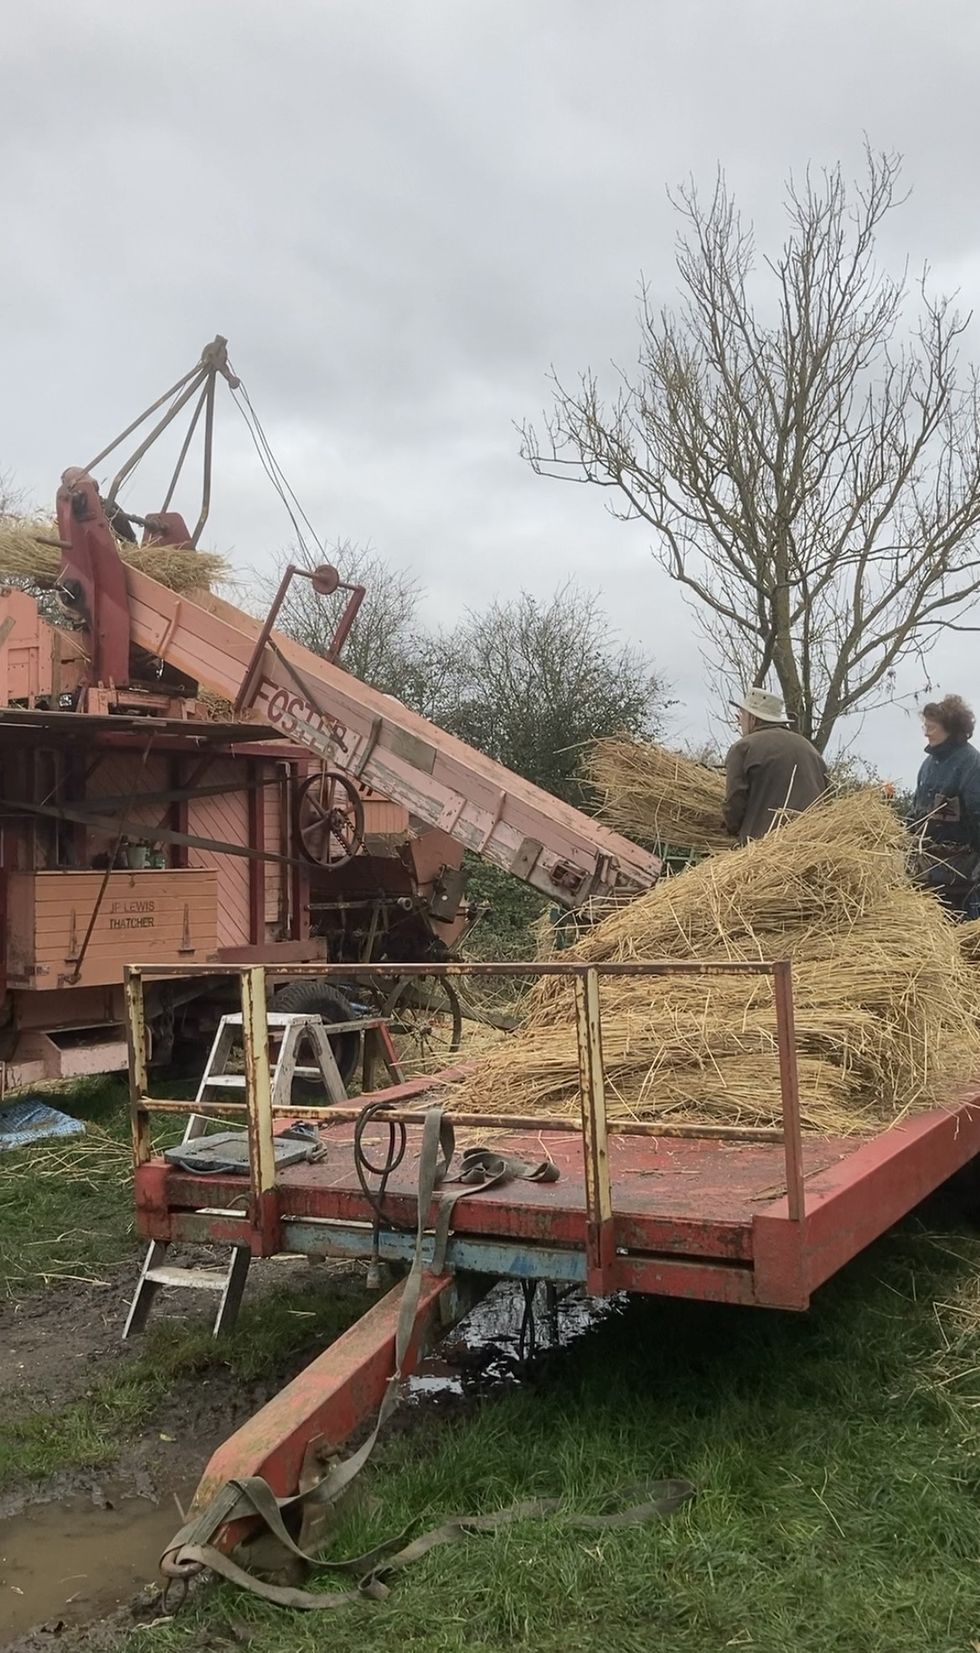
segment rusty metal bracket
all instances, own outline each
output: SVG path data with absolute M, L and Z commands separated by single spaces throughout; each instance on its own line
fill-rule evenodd
M 585 1155 L 587 1287 L 591 1294 L 604 1297 L 612 1290 L 615 1253 L 613 1214 L 607 1134 L 605 1090 L 598 975 L 593 967 L 574 981 L 581 1101 L 581 1112 Z
M 347 638 L 366 593 L 364 587 L 342 581 L 337 571 L 328 563 L 312 571 L 290 563 L 284 571 L 275 595 L 257 636 L 234 702 L 235 712 L 241 712 L 253 704 L 266 647 L 271 647 L 277 658 L 298 685 L 304 697 L 308 697 L 310 691 L 273 639 L 273 632 L 293 578 L 308 579 L 318 595 L 329 595 L 336 590 L 344 590 L 350 594 L 325 655 L 328 662 L 335 663 Z

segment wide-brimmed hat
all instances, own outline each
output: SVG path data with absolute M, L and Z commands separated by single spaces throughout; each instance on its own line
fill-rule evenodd
M 730 703 L 738 709 L 746 712 L 761 723 L 784 724 L 790 721 L 787 716 L 782 698 L 761 688 L 754 687 L 746 690 L 740 700 L 734 700 Z

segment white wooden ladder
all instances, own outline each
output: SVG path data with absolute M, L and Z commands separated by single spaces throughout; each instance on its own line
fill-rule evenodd
M 288 1111 L 294 1078 L 321 1080 L 331 1105 L 349 1100 L 329 1040 L 330 1033 L 373 1032 L 379 1039 L 385 1062 L 396 1081 L 400 1076 L 387 1024 L 378 1017 L 327 1025 L 318 1014 L 269 1012 L 267 1017 L 272 1058 L 271 1099 L 273 1107 Z M 123 1331 L 123 1340 L 144 1329 L 156 1298 L 162 1288 L 176 1287 L 216 1293 L 219 1299 L 212 1334 L 216 1339 L 234 1327 L 252 1259 L 249 1247 L 232 1246 L 230 1259 L 223 1269 L 167 1265 L 168 1242 L 150 1241 Z M 195 1098 L 196 1102 L 220 1101 L 222 1092 L 245 1091 L 246 1074 L 228 1071 L 236 1045 L 242 1044 L 242 1014 L 229 1014 L 221 1018 Z M 182 1145 L 206 1135 L 209 1117 L 191 1112 L 182 1139 Z M 301 1066 L 297 1058 L 304 1043 L 312 1047 L 316 1066 Z M 211 1212 L 202 1207 L 202 1214 L 228 1214 Z

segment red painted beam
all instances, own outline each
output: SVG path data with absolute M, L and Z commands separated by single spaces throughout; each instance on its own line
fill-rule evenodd
M 726 1265 L 685 1258 L 632 1258 L 616 1257 L 611 1273 L 611 1290 L 662 1296 L 746 1305 L 752 1305 L 756 1302 L 753 1271 L 750 1265 Z
M 489 1194 L 461 1202 L 453 1218 L 454 1233 L 585 1246 L 585 1210 L 538 1200 L 537 1185 L 516 1184 L 507 1194 Z M 615 1246 L 622 1249 L 741 1261 L 751 1258 L 751 1227 L 749 1218 L 742 1224 L 709 1221 L 692 1216 L 618 1216 L 614 1218 Z M 241 1203 L 244 1194 L 242 1178 L 193 1176 L 164 1168 L 165 1185 L 147 1174 L 158 1165 L 158 1161 L 137 1171 L 137 1201 L 139 1230 L 148 1237 L 160 1237 L 157 1226 L 165 1209 L 219 1208 Z M 348 1221 L 371 1221 L 371 1209 L 359 1190 L 296 1178 L 286 1173 L 280 1188 L 281 1210 L 294 1218 L 321 1218 Z M 386 1196 L 386 1209 L 397 1222 L 414 1223 L 417 1204 L 412 1196 L 389 1192 Z
M 134 1169 L 134 1194 L 136 1229 L 141 1237 L 167 1243 L 171 1240 L 171 1208 L 168 1189 L 170 1168 L 163 1159 L 155 1159 Z M 244 1198 L 247 1191 L 240 1185 L 240 1199 Z
M 205 1470 L 193 1502 L 194 1510 L 204 1509 L 229 1479 L 261 1475 L 279 1498 L 296 1493 L 306 1450 L 316 1440 L 328 1447 L 338 1447 L 378 1410 L 394 1367 L 396 1330 L 405 1284 L 403 1280 L 215 1451 Z M 407 1373 L 414 1369 L 444 1293 L 453 1286 L 451 1277 L 426 1274 L 422 1280 L 415 1331 L 403 1369 Z M 242 1531 L 226 1528 L 214 1540 L 226 1552 L 239 1540 Z
M 786 1198 L 774 1202 L 754 1217 L 754 1245 L 757 1302 L 769 1306 L 805 1308 L 813 1292 L 980 1152 L 980 1105 L 973 1099 L 956 1107 L 917 1116 L 862 1143 L 849 1154 L 805 1182 L 805 1217 L 801 1225 L 790 1222 Z
M 871 1140 L 838 1165 L 822 1173 L 808 1184 L 805 1253 L 806 1281 L 811 1292 L 980 1153 L 980 1105 L 969 1105 L 917 1117 Z

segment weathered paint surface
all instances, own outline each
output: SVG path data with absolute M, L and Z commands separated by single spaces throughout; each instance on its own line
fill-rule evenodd
M 40 990 L 65 988 L 75 969 L 92 915 L 98 906 L 97 917 L 80 965 L 79 987 L 121 983 L 123 966 L 135 957 L 148 961 L 203 962 L 213 955 L 216 942 L 216 878 L 210 871 L 113 871 L 102 894 L 104 875 L 101 871 L 11 872 L 6 883 L 9 923 L 7 966 L 9 986 Z
M 594 877 L 599 890 L 622 879 L 637 889 L 647 888 L 660 872 L 658 859 L 436 728 L 397 702 L 350 678 L 346 673 L 276 633 L 276 646 L 291 664 L 288 672 L 267 649 L 256 676 L 255 707 L 287 738 L 355 773 L 370 787 L 499 865 L 521 864 L 521 875 L 547 892 L 576 900 Z M 178 599 L 151 580 L 130 570 L 126 571 L 133 639 L 223 695 L 236 696 L 251 667 L 259 624 L 220 598 Z
M 608 1141 L 615 1248 L 604 1269 L 604 1288 L 734 1304 L 805 1309 L 811 1291 L 980 1150 L 980 1100 L 972 1099 L 955 1109 L 927 1114 L 866 1141 L 803 1142 L 806 1212 L 802 1220 L 791 1218 L 785 1190 L 785 1162 L 781 1145 L 614 1137 Z M 154 1160 L 136 1169 L 138 1227 L 147 1237 L 246 1244 L 344 1256 L 364 1255 L 370 1244 L 370 1212 L 355 1182 L 349 1122 L 326 1133 L 327 1160 L 289 1168 L 279 1177 L 274 1233 L 268 1215 L 240 1210 L 248 1195 L 245 1177 L 189 1178 Z M 260 1474 L 280 1497 L 296 1492 L 306 1451 L 315 1441 L 336 1448 L 377 1411 L 393 1369 L 395 1333 L 403 1285 L 398 1285 L 215 1453 L 198 1490 L 194 1507 L 203 1508 L 230 1478 Z M 447 1257 L 464 1281 L 499 1277 L 583 1280 L 588 1273 L 586 1198 L 580 1135 L 570 1133 L 547 1140 L 562 1177 L 554 1184 L 515 1182 L 459 1202 Z M 403 1370 L 411 1370 L 441 1302 L 453 1297 L 454 1274 L 424 1276 L 414 1343 Z M 392 1180 L 393 1215 L 412 1216 L 418 1144 Z M 525 1158 L 540 1156 L 541 1138 L 517 1134 L 497 1144 Z M 406 1258 L 413 1249 L 412 1235 L 384 1233 L 381 1254 Z M 242 1523 L 224 1528 L 216 1541 L 228 1550 L 245 1535 Z
M 872 1139 L 804 1140 L 806 1215 L 801 1223 L 790 1220 L 785 1193 L 785 1166 L 781 1145 L 623 1137 L 609 1138 L 614 1248 L 606 1287 L 791 1308 L 805 1308 L 811 1292 L 980 1150 L 980 1103 L 970 1102 L 909 1121 Z M 513 1182 L 459 1202 L 452 1226 L 458 1239 L 515 1244 L 527 1252 L 529 1274 L 535 1247 L 585 1250 L 587 1220 L 581 1137 L 573 1133 L 546 1138 L 561 1177 L 553 1184 Z M 326 1158 L 318 1164 L 293 1166 L 278 1176 L 280 1231 L 263 1243 L 283 1243 L 291 1223 L 369 1223 L 370 1213 L 354 1173 L 349 1123 L 325 1132 Z M 227 1209 L 243 1203 L 243 1178 L 193 1178 L 153 1161 L 137 1174 L 138 1222 L 147 1237 L 166 1238 L 179 1213 L 193 1214 L 205 1206 Z M 388 1185 L 389 1208 L 398 1222 L 414 1221 L 418 1142 Z M 518 1134 L 493 1139 L 524 1159 L 540 1159 L 541 1137 Z M 242 1238 L 240 1219 L 220 1216 L 203 1219 L 217 1238 Z M 194 1237 L 202 1237 L 201 1218 L 194 1217 Z
M 262 1475 L 277 1496 L 287 1496 L 296 1490 L 308 1444 L 320 1439 L 327 1448 L 341 1445 L 363 1421 L 377 1411 L 394 1368 L 395 1336 L 405 1283 L 401 1282 L 215 1451 L 196 1492 L 193 1508 L 201 1510 L 229 1479 Z M 415 1368 L 426 1333 L 442 1299 L 453 1291 L 449 1276 L 425 1275 L 422 1282 L 414 1337 L 403 1367 L 405 1375 Z M 228 1527 L 219 1541 L 223 1548 L 230 1548 L 240 1535 Z
M 805 1233 L 796 1258 L 786 1246 L 781 1226 L 787 1213 L 782 1200 L 756 1218 L 756 1264 L 762 1291 L 790 1288 L 807 1299 L 810 1294 L 980 1152 L 980 1104 L 923 1114 L 856 1146 L 852 1154 L 807 1180 Z
M 801 1309 L 814 1289 L 980 1149 L 980 1106 L 963 1106 L 955 1112 L 934 1112 L 868 1140 L 805 1141 L 806 1217 L 801 1226 L 788 1219 L 782 1146 L 611 1136 L 609 1145 L 615 1245 L 610 1287 L 746 1301 L 744 1277 L 752 1279 L 752 1302 Z M 455 1235 L 583 1249 L 586 1221 L 581 1138 L 571 1133 L 546 1139 L 561 1175 L 555 1184 L 511 1183 L 460 1202 L 452 1223 Z M 326 1131 L 327 1158 L 317 1165 L 295 1165 L 279 1176 L 279 1206 L 285 1222 L 311 1220 L 361 1224 L 371 1219 L 350 1158 L 350 1125 Z M 171 1213 L 241 1204 L 244 1183 L 234 1177 L 189 1177 L 154 1162 L 138 1172 L 139 1231 L 164 1239 Z M 413 1222 L 417 1163 L 412 1148 L 388 1188 L 389 1207 L 398 1222 Z M 540 1138 L 516 1135 L 506 1145 L 525 1159 L 540 1158 Z M 691 1260 L 703 1265 L 699 1273 L 686 1266 Z

